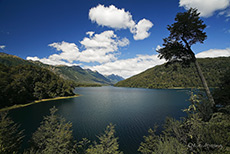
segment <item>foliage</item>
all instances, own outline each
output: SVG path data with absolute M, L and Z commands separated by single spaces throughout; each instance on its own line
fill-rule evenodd
M 209 101 L 210 101 L 213 107 L 215 103 L 207 84 L 206 80 L 200 67 L 198 62 L 197 61 L 194 53 L 191 48 L 192 45 L 198 42 L 203 43 L 207 36 L 205 32 L 203 32 L 206 27 L 206 26 L 201 19 L 200 20 L 199 14 L 197 9 L 190 8 L 187 12 L 179 13 L 176 15 L 175 22 L 170 26 L 169 24 L 168 29 L 170 33 L 169 37 L 164 39 L 164 43 L 163 45 L 164 47 L 158 50 L 160 59 L 164 58 L 169 64 L 171 63 L 178 62 L 183 64 L 183 66 L 188 66 L 191 64 L 189 63 L 194 63 L 198 74 L 202 83 Z
M 22 142 L 23 136 L 23 131 L 20 131 L 19 129 L 19 125 L 15 123 L 9 118 L 6 112 L 1 112 L 0 115 L 0 153 L 3 154 L 8 154 L 17 153 L 19 150 Z
M 0 96 L 0 103 L 1 101 L 0 107 L 4 107 L 13 105 L 18 104 L 24 104 L 32 101 L 35 100 L 46 98 L 52 98 L 60 96 L 70 96 L 74 95 L 73 91 L 73 87 L 72 83 L 64 80 L 54 74 L 46 69 L 35 66 L 29 65 L 22 65 L 10 67 L 0 64 L 1 71 L 0 72 L 1 79 L 0 83 L 1 87 Z
M 225 106 L 230 105 L 230 69 L 228 69 L 224 74 L 224 75 L 221 79 L 221 81 L 218 87 L 220 88 L 214 90 L 214 98 L 217 105 L 221 105 Z
M 195 68 L 194 64 L 191 64 L 189 68 L 184 68 L 180 65 L 177 63 L 175 63 L 166 67 L 166 64 L 158 66 L 156 66 L 145 71 L 139 74 L 125 80 L 118 82 L 115 86 L 123 87 L 127 87 L 150 88 L 185 88 L 198 87 L 202 87 L 202 84 L 200 80 L 198 75 L 194 72 Z M 211 87 L 215 87 L 219 86 L 221 78 L 228 68 L 230 69 L 230 57 L 223 57 L 219 58 L 211 58 L 197 59 L 200 65 L 209 86 Z
M 121 154 L 124 152 L 120 152 L 119 149 L 118 139 L 119 138 L 115 137 L 115 130 L 114 128 L 115 126 L 111 124 L 109 124 L 106 128 L 106 129 L 103 135 L 98 136 L 99 142 L 100 143 L 96 143 L 96 142 L 87 149 L 86 153 L 89 154 Z
M 148 136 L 144 136 L 144 142 L 142 142 L 138 150 L 140 152 L 143 154 L 171 154 L 186 153 L 187 149 L 185 145 L 181 144 L 176 138 L 172 137 L 171 137 L 160 135 L 159 136 L 155 134 L 156 130 L 156 127 L 154 130 L 150 129 L 148 130 L 149 134 Z
M 179 13 L 176 16 L 175 21 L 172 25 L 168 25 L 167 29 L 171 32 L 170 33 L 169 37 L 164 39 L 164 42 L 163 46 L 165 46 L 156 52 L 159 52 L 159 56 L 161 59 L 164 58 L 170 63 L 175 61 L 180 62 L 187 65 L 196 60 L 195 55 L 191 49 L 191 45 L 192 45 L 198 42 L 203 43 L 203 42 L 207 37 L 206 33 L 202 31 L 206 28 L 206 26 L 200 18 L 197 9 L 194 9 L 190 8 L 187 12 Z
M 197 153 L 229 153 L 230 151 L 229 146 L 230 148 L 230 114 L 223 113 L 219 112 L 214 112 L 210 107 L 210 103 L 205 102 L 201 101 L 201 95 L 192 95 L 190 100 L 192 104 L 187 109 L 183 110 L 187 113 L 187 117 L 185 117 L 180 120 L 176 120 L 172 118 L 167 118 L 164 125 L 164 129 L 163 133 L 159 135 L 155 135 L 155 131 L 149 129 L 149 136 L 143 138 L 146 140 L 140 144 L 139 151 L 142 153 L 164 153 L 164 152 L 159 151 L 160 147 L 166 147 L 162 150 L 169 150 L 165 152 L 165 153 Z M 203 110 L 204 107 L 208 110 Z M 175 151 L 176 149 L 181 151 Z M 169 141 L 172 140 L 172 143 Z M 177 147 L 174 149 L 173 147 Z M 176 143 L 176 145 L 173 144 Z
M 66 122 L 65 119 L 56 115 L 57 109 L 54 107 L 50 109 L 50 115 L 43 118 L 45 119 L 41 122 L 41 125 L 33 135 L 31 143 L 32 141 L 33 148 L 42 154 L 46 154 L 53 153 L 51 154 L 60 153 L 66 154 L 68 153 L 72 153 L 74 143 L 73 140 L 72 132 L 71 127 L 72 129 L 72 125 L 70 122 Z

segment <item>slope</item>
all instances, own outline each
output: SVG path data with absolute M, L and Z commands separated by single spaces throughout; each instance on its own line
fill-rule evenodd
M 124 80 L 124 78 L 118 75 L 112 74 L 111 75 L 107 75 L 106 78 L 110 80 L 113 84 L 115 84 L 120 81 Z
M 188 68 L 183 68 L 178 64 L 174 64 L 167 66 L 164 64 L 162 65 L 156 66 L 134 76 L 122 81 L 118 82 L 115 86 L 123 87 L 127 87 L 150 88 L 185 88 L 198 87 L 202 87 L 202 84 L 197 73 L 194 65 L 193 64 Z M 198 59 L 198 61 L 206 79 L 208 83 L 209 87 L 215 87 L 220 83 L 220 79 L 222 75 L 226 70 L 230 69 L 230 57 L 222 57 L 218 58 L 210 58 Z
M 87 70 L 80 68 L 82 67 L 76 66 L 65 66 L 61 65 L 59 66 L 55 66 L 44 64 L 38 61 L 34 62 L 35 61 L 31 61 L 25 60 L 16 56 L 0 52 L 0 64 L 3 64 L 7 66 L 27 65 L 33 65 L 48 69 L 57 75 L 63 78 L 63 79 L 75 81 L 76 85 L 100 85 L 111 84 L 111 82 L 101 74 L 97 72 L 93 72 L 93 71 L 87 69 Z

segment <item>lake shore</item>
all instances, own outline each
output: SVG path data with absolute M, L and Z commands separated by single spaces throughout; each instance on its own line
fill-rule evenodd
M 70 96 L 58 97 L 45 99 L 37 100 L 34 101 L 26 104 L 21 104 L 15 105 L 8 107 L 7 107 L 0 109 L 0 112 L 12 110 L 18 108 L 20 108 L 28 106 L 39 103 L 44 102 L 56 100 L 66 99 L 78 97 L 81 95 L 78 94 L 74 94 L 76 95 Z

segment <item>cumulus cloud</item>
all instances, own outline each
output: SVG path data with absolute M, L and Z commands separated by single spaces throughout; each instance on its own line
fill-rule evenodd
M 137 55 L 136 57 L 128 59 L 118 60 L 113 62 L 109 62 L 101 65 L 91 66 L 86 66 L 83 68 L 88 68 L 92 70 L 95 70 L 101 73 L 106 75 L 115 74 L 119 75 L 125 78 L 135 75 L 149 68 L 153 67 L 157 65 L 163 64 L 166 61 L 164 60 L 160 60 L 158 57 L 158 55 Z
M 180 0 L 179 4 L 182 8 L 183 7 L 188 10 L 188 9 L 192 7 L 193 8 L 197 8 L 200 13 L 201 13 L 200 16 L 204 17 L 208 17 L 212 16 L 215 11 L 222 10 L 226 9 L 230 4 L 230 0 Z
M 94 34 L 94 32 L 87 32 L 87 35 L 89 35 L 89 37 L 85 37 L 80 43 L 83 47 L 84 48 L 81 52 L 78 47 L 75 43 L 69 43 L 64 41 L 60 42 L 56 42 L 51 44 L 49 44 L 49 46 L 54 48 L 58 51 L 60 51 L 60 53 L 50 55 L 48 58 L 44 58 L 40 59 L 37 57 L 27 57 L 28 60 L 38 60 L 44 63 L 54 65 L 73 65 L 75 61 L 76 62 L 93 62 L 104 63 L 112 61 L 117 60 L 117 56 L 119 53 L 118 51 L 119 47 L 123 47 L 129 45 L 129 41 L 126 37 L 121 39 L 116 36 L 113 31 L 105 31 L 99 34 Z
M 149 20 L 143 19 L 139 21 L 138 24 L 135 25 L 134 35 L 134 39 L 137 40 L 142 40 L 148 37 L 149 37 L 150 33 L 148 32 L 149 30 L 153 25 Z
M 226 48 L 228 49 L 209 49 L 211 50 L 201 52 L 197 54 L 196 55 L 197 58 L 208 58 L 223 57 L 229 57 L 230 55 L 230 48 Z
M 70 43 L 62 41 L 63 42 L 54 43 L 47 45 L 54 48 L 58 51 L 62 51 L 61 52 L 60 54 L 54 54 L 50 56 L 49 55 L 49 59 L 53 60 L 54 61 L 59 61 L 63 59 L 64 60 L 68 61 L 69 63 L 73 63 L 74 60 L 78 59 L 78 58 L 80 54 L 79 50 L 76 44 L 72 43 Z
M 95 22 L 99 25 L 103 26 L 107 26 L 113 28 L 121 29 L 122 28 L 126 29 L 127 28 L 134 27 L 135 23 L 132 19 L 132 14 L 131 16 L 130 12 L 126 11 L 123 9 L 119 9 L 114 6 L 115 5 L 111 5 L 108 7 L 103 6 L 105 5 L 100 5 L 100 4 L 96 7 L 94 7 L 90 9 L 89 13 L 89 17 L 91 21 Z
M 126 29 L 128 28 L 133 35 L 134 33 L 134 39 L 137 40 L 142 40 L 148 37 L 149 37 L 150 33 L 148 32 L 149 30 L 153 25 L 150 20 L 144 19 L 141 20 L 136 24 L 134 21 L 130 12 L 126 11 L 124 10 L 126 9 L 121 9 L 117 8 L 113 5 L 111 5 L 107 7 L 104 6 L 99 4 L 98 6 L 94 7 L 89 10 L 89 18 L 92 22 L 96 22 L 97 24 L 101 26 L 105 26 L 117 29 Z
M 0 45 L 0 49 L 4 50 L 3 49 L 7 46 L 4 45 Z

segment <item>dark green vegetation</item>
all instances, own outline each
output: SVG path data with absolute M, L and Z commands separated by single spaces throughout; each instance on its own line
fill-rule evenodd
M 156 135 L 156 129 L 149 129 L 149 135 L 144 137 L 144 142 L 142 142 L 138 150 L 140 152 L 144 154 L 150 154 L 148 153 L 156 154 L 160 153 L 164 154 L 171 153 L 169 154 L 185 153 L 214 154 L 225 154 L 230 153 L 230 107 L 229 96 L 230 94 L 229 89 L 225 89 L 220 87 L 214 94 L 214 98 L 216 103 L 214 108 L 212 105 L 201 93 L 195 94 L 192 93 L 190 100 L 191 104 L 188 109 L 183 110 L 187 113 L 187 117 L 184 117 L 180 120 L 176 120 L 171 118 L 167 118 L 164 125 L 164 130 L 160 135 Z M 229 71 L 228 71 L 225 78 L 221 82 L 220 86 L 221 86 L 225 83 L 229 82 L 229 78 L 226 77 L 229 76 Z M 229 87 L 229 84 L 224 88 Z M 217 94 L 222 93 L 222 96 Z M 226 100 L 226 95 L 228 97 Z
M 81 153 L 88 154 L 123 154 L 119 150 L 118 138 L 115 135 L 115 126 L 111 124 L 107 126 L 103 134 L 98 136 L 98 142 L 92 142 L 85 138 L 82 139 L 82 141 L 75 141 L 72 134 L 72 124 L 56 114 L 57 110 L 55 107 L 50 109 L 50 115 L 45 117 L 44 118 L 40 126 L 34 134 L 33 132 L 32 138 L 30 142 L 30 148 L 24 150 L 23 154 L 77 154 Z M 0 130 L 0 153 L 5 154 L 20 153 L 19 151 L 22 139 L 23 139 L 23 135 L 22 131 L 19 131 L 18 125 L 14 123 L 11 119 L 7 117 L 6 113 L 1 113 Z
M 46 69 L 37 66 L 29 65 L 23 65 L 7 67 L 7 66 L 0 64 L 0 77 L 1 75 L 0 86 L 1 89 L 0 94 L 0 103 L 1 101 L 0 108 L 17 104 L 25 104 L 37 100 L 48 98 L 53 98 L 63 96 L 70 96 L 74 95 L 73 91 L 74 87 L 72 82 L 67 81 L 59 77 Z
M 89 70 L 90 69 L 85 70 L 78 66 L 74 66 L 70 67 L 66 66 L 53 66 L 44 64 L 40 62 L 36 62 L 24 60 L 16 56 L 11 55 L 3 53 L 0 53 L 0 78 L 1 76 L 0 85 L 0 108 L 1 108 L 18 104 L 25 104 L 30 102 L 36 100 L 66 96 L 70 96 L 74 95 L 73 91 L 75 87 L 84 86 L 82 87 L 108 85 L 112 84 L 110 79 L 105 77 L 99 73 Z
M 127 87 L 148 88 L 181 88 L 202 87 L 202 84 L 198 75 L 195 68 L 194 64 L 193 64 L 188 68 L 183 68 L 180 64 L 176 63 L 169 65 L 166 68 L 166 64 L 165 64 L 151 68 L 139 74 L 125 80 L 119 82 L 114 86 L 123 87 Z M 209 86 L 212 87 L 217 87 L 220 82 L 220 80 L 225 72 L 226 72 L 226 70 L 230 68 L 230 57 L 224 57 L 220 58 L 211 58 L 197 59 L 203 72 Z
M 198 74 L 202 83 L 204 89 L 208 98 L 212 105 L 216 104 L 215 103 L 208 86 L 207 82 L 205 78 L 198 62 L 195 56 L 195 53 L 192 51 L 191 46 L 197 43 L 203 43 L 204 41 L 207 37 L 206 32 L 203 31 L 206 27 L 206 26 L 200 18 L 199 16 L 200 14 L 197 9 L 193 8 L 190 8 L 187 12 L 177 13 L 174 24 L 168 25 L 167 29 L 170 31 L 170 35 L 166 38 L 162 40 L 164 40 L 163 48 L 157 51 L 159 54 L 160 59 L 164 58 L 169 64 L 177 62 L 182 64 L 184 66 L 188 66 L 191 64 L 189 63 L 194 63 Z
M 0 53 L 0 63 L 5 65 L 7 66 L 26 65 L 33 65 L 41 67 L 51 71 L 55 74 L 66 80 L 70 80 L 74 82 L 76 85 L 77 86 L 95 86 L 110 85 L 114 83 L 114 79 L 110 79 L 110 77 L 108 77 L 108 78 L 97 72 L 89 69 L 82 69 L 81 67 L 77 66 L 70 66 L 72 67 L 60 65 L 59 66 L 55 66 L 44 64 L 38 61 L 34 62 L 35 61 L 30 61 L 24 60 L 16 56 L 11 55 L 3 53 Z
M 187 113 L 187 116 L 178 120 L 170 118 L 166 118 L 165 124 L 163 126 L 163 131 L 159 133 L 156 133 L 157 127 L 153 129 L 149 129 L 149 134 L 143 138 L 143 142 L 140 143 L 139 152 L 145 154 L 182 154 L 186 153 L 217 154 L 226 154 L 230 152 L 230 102 L 226 102 L 226 96 L 230 92 L 220 88 L 218 92 L 224 94 L 215 100 L 216 104 L 215 108 L 212 108 L 207 98 L 203 96 L 203 93 L 196 92 L 192 94 L 190 99 L 191 105 L 183 111 Z M 45 154 L 54 153 L 61 154 L 65 153 L 72 154 L 115 154 L 122 153 L 119 149 L 119 141 L 115 134 L 115 127 L 111 124 L 107 126 L 103 134 L 99 135 L 97 141 L 92 142 L 85 138 L 77 142 L 73 137 L 72 124 L 56 114 L 57 110 L 56 108 L 51 108 L 49 116 L 45 116 L 39 128 L 33 133 L 29 149 L 24 149 L 24 154 Z M 23 133 L 15 123 L 7 117 L 5 113 L 1 113 L 0 130 L 0 153 L 7 154 L 15 152 L 16 153 L 21 153 L 20 147 L 23 137 Z M 229 81 L 229 71 L 228 71 L 220 84 L 220 86 Z
M 20 131 L 19 129 L 19 125 L 14 123 L 8 116 L 7 118 L 7 113 L 0 113 L 0 153 L 3 154 L 11 154 L 15 152 L 19 151 L 21 143 L 22 143 L 23 135 L 23 131 Z

